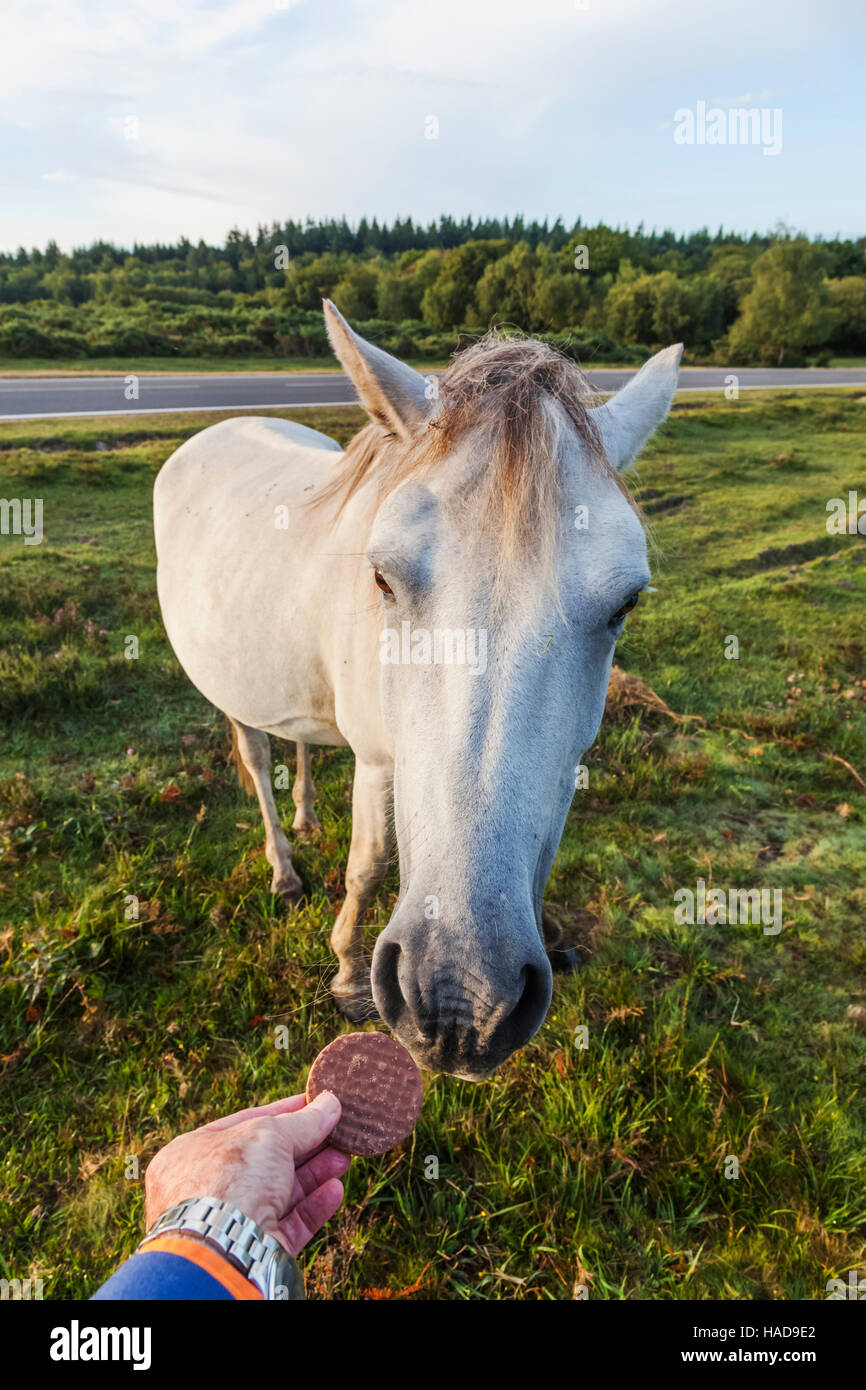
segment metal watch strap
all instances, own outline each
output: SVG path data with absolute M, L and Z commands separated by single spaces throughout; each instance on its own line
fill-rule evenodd
M 142 1250 L 154 1238 L 174 1232 L 191 1235 L 225 1255 L 262 1293 L 266 1300 L 303 1300 L 305 1296 L 302 1276 L 296 1261 L 273 1236 L 265 1234 L 260 1226 L 237 1209 L 212 1196 L 184 1200 L 161 1215 L 145 1236 L 137 1249 Z

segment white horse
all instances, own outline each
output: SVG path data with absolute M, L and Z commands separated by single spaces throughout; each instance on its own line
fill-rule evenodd
M 216 424 L 182 444 L 161 469 L 155 489 L 158 590 L 168 638 L 192 683 L 232 720 L 238 751 L 255 787 L 264 820 L 274 891 L 295 902 L 302 890 L 271 791 L 269 734 L 298 743 L 295 831 L 315 832 L 309 744 L 349 745 L 356 756 L 345 900 L 331 935 L 339 967 L 331 987 L 343 1012 L 355 1019 L 378 1013 L 423 1066 L 481 1081 L 538 1031 L 550 1003 L 553 979 L 540 928 L 542 898 L 575 788 L 575 769 L 600 727 L 616 636 L 649 576 L 643 527 L 619 477 L 667 414 L 675 391 L 681 346 L 660 351 L 607 403 L 598 405 L 578 369 L 539 342 L 488 338 L 458 356 L 440 380 L 423 376 L 356 335 L 329 301 L 324 302 L 330 341 L 372 419 L 345 451 L 317 431 L 281 419 L 241 417 Z M 362 917 L 385 873 L 397 835 L 400 899 L 368 966 L 362 950 Z

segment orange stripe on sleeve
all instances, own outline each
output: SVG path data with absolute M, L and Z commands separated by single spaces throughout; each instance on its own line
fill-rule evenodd
M 203 1269 L 214 1278 L 239 1301 L 257 1300 L 264 1301 L 260 1290 L 223 1256 L 205 1244 L 193 1238 L 185 1237 L 179 1233 L 162 1235 L 147 1243 L 138 1253 L 161 1252 L 174 1254 L 189 1260 Z

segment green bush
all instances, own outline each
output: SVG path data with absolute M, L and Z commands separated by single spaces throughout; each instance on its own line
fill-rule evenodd
M 98 357 L 329 357 L 330 350 L 321 312 L 322 296 L 330 296 L 363 335 L 390 353 L 423 361 L 447 359 L 460 344 L 495 326 L 544 336 L 581 362 L 641 362 L 649 349 L 679 341 L 707 360 L 794 365 L 819 351 L 866 352 L 866 241 L 821 243 L 783 236 L 773 238 L 632 233 L 577 226 L 569 235 L 562 226 L 484 223 L 482 235 L 468 235 L 473 226 L 442 219 L 435 242 L 404 248 L 412 223 L 385 228 L 362 222 L 356 237 L 344 224 L 334 224 L 319 245 L 314 225 L 252 239 L 236 231 L 223 247 L 139 247 L 133 256 L 102 244 L 64 256 L 55 248 L 0 256 L 0 355 L 8 359 Z M 274 254 L 280 244 L 291 249 L 287 264 Z M 512 235 L 497 235 L 504 224 Z

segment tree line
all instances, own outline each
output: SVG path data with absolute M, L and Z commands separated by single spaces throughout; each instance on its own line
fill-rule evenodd
M 812 240 L 785 230 L 747 237 L 724 231 L 683 234 L 533 221 L 441 218 L 425 227 L 411 222 L 290 222 L 259 228 L 255 237 L 233 228 L 222 247 L 180 240 L 176 245 L 134 245 L 131 251 L 101 242 L 63 254 L 53 241 L 43 248 L 0 254 L 0 356 L 68 359 L 113 356 L 317 356 L 329 353 L 319 306 L 326 295 L 371 339 L 398 355 L 434 359 L 446 356 L 468 338 L 495 326 L 546 336 L 578 360 L 639 361 L 660 345 L 683 340 L 693 360 L 775 364 L 830 360 L 830 355 L 866 353 L 866 239 Z

